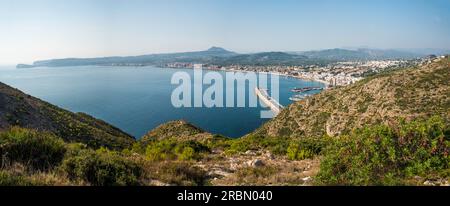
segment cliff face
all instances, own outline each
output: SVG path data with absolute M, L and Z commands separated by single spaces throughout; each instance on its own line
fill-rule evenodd
M 39 99 L 26 94 L 5 84 L 0 83 L 0 130 L 6 129 L 12 126 L 17 126 L 52 132 L 70 142 L 81 142 L 93 147 L 105 146 L 114 149 L 121 149 L 129 146 L 135 141 L 133 137 L 117 128 L 101 120 L 96 119 L 86 114 L 80 113 L 73 113 L 57 107 Z
M 442 116 L 446 121 L 450 120 L 450 59 L 449 57 L 414 68 L 408 68 L 375 76 L 362 81 L 350 86 L 329 90 L 300 102 L 291 105 L 280 113 L 276 118 L 270 121 L 255 131 L 256 134 L 272 136 L 302 137 L 321 136 L 325 134 L 332 136 L 347 133 L 356 128 L 377 123 L 394 124 L 401 118 L 409 120 L 437 115 Z

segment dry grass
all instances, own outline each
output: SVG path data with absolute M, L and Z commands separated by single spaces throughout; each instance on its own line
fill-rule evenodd
M 33 171 L 29 169 L 25 166 L 21 164 L 16 163 L 7 167 L 3 167 L 0 171 L 3 174 L 1 182 L 7 184 L 8 182 L 13 183 L 18 186 L 66 186 L 81 185 L 85 185 L 84 183 L 80 183 L 72 182 L 62 173 L 58 171 L 46 172 L 37 171 Z

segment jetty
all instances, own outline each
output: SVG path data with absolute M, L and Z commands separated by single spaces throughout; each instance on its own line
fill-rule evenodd
M 276 116 L 279 114 L 284 107 L 276 100 L 270 97 L 268 94 L 266 89 L 262 89 L 257 87 L 255 89 L 255 93 L 260 100 L 267 106 L 270 108 L 275 115 Z

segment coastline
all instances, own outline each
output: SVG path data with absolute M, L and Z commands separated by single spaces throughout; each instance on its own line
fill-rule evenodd
M 325 80 L 306 78 L 304 77 L 291 75 L 278 73 L 276 72 L 268 72 L 250 71 L 246 71 L 231 69 L 216 69 L 202 68 L 203 70 L 212 71 L 234 72 L 240 72 L 244 73 L 253 72 L 259 74 L 265 74 L 281 76 L 286 77 L 293 78 L 301 80 L 311 81 L 320 83 L 324 84 L 324 89 L 328 89 L 330 84 L 326 81 Z M 194 69 L 192 68 L 185 67 L 179 68 L 165 67 L 157 66 L 158 68 L 165 69 L 189 69 Z

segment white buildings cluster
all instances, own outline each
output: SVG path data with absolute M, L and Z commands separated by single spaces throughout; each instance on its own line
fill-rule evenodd
M 379 60 L 377 61 L 352 61 L 332 63 L 325 66 L 314 65 L 302 66 L 247 66 L 233 65 L 224 67 L 216 65 L 203 65 L 204 69 L 217 70 L 250 72 L 258 72 L 273 73 L 299 78 L 312 80 L 321 82 L 331 87 L 348 85 L 356 82 L 371 74 L 375 74 L 388 69 L 401 67 L 411 62 L 402 60 Z M 192 63 L 173 63 L 165 66 L 175 68 L 192 68 Z
M 298 76 L 299 78 L 315 80 L 316 81 L 322 82 L 326 84 L 330 87 L 342 86 L 354 83 L 362 79 L 362 77 L 357 77 L 350 75 L 352 74 L 341 73 L 323 72 L 317 71 L 313 71 L 315 72 L 300 72 Z
M 342 86 L 354 83 L 363 79 L 366 75 L 380 72 L 390 68 L 398 67 L 407 63 L 407 61 L 401 60 L 382 60 L 378 61 L 354 61 L 333 63 L 325 66 L 310 65 L 308 66 L 238 66 L 238 65 L 226 67 L 225 70 L 242 71 L 268 72 L 295 77 L 297 78 L 308 79 L 324 83 L 331 87 L 336 86 Z

